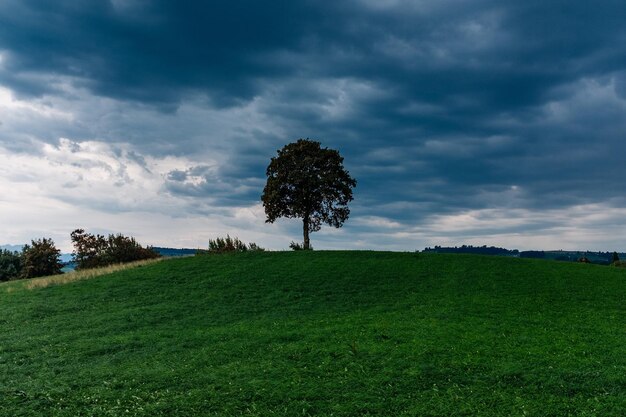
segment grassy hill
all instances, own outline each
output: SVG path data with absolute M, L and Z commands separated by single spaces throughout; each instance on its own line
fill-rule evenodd
M 620 416 L 626 414 L 626 270 L 600 266 L 481 256 L 366 252 L 287 252 L 195 257 L 170 260 L 79 282 L 28 290 L 22 283 L 0 284 L 0 416 L 229 416 L 233 415 L 418 416 Z

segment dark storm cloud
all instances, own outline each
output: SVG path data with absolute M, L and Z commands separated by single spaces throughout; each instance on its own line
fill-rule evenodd
M 418 97 L 425 101 L 453 105 L 455 101 L 466 96 L 468 103 L 456 105 L 467 108 L 468 113 L 492 111 L 492 105 L 504 109 L 535 104 L 552 86 L 582 75 L 621 69 L 623 62 L 624 11 L 621 2 L 606 2 L 600 7 L 577 2 L 528 2 L 505 5 L 501 2 L 441 2 L 437 5 L 399 1 L 397 7 L 373 8 L 356 1 L 333 6 L 320 2 L 282 0 L 266 3 L 251 0 L 199 2 L 195 1 L 66 1 L 7 0 L 0 5 L 0 47 L 9 52 L 4 79 L 22 92 L 36 94 L 51 88 L 32 74 L 74 75 L 99 94 L 145 101 L 174 102 L 189 90 L 203 89 L 213 97 L 232 104 L 261 90 L 265 81 L 296 74 L 306 77 L 357 77 L 381 82 L 395 89 L 399 100 Z
M 57 1 L 4 1 L 0 7 L 0 48 L 9 51 L 4 79 L 23 94 L 41 94 L 50 90 L 50 86 L 26 75 L 34 73 L 74 76 L 97 94 L 157 103 L 175 102 L 190 89 L 210 91 L 212 99 L 232 103 L 253 94 L 255 78 L 277 68 L 259 59 L 264 52 L 283 47 L 294 48 L 299 43 L 298 26 L 304 22 L 304 17 L 315 17 L 312 12 L 292 1 L 276 1 L 268 5 L 255 1 L 178 2 L 162 1 Z
M 621 0 L 596 3 L 581 1 L 368 1 L 323 2 L 283 0 L 268 2 L 252 1 L 65 1 L 5 0 L 0 6 L 0 82 L 25 96 L 65 93 L 50 79 L 65 78 L 97 95 L 143 103 L 172 113 L 188 96 L 204 96 L 210 108 L 238 108 L 260 97 L 256 110 L 273 120 L 284 136 L 273 137 L 266 131 L 253 131 L 251 140 L 229 143 L 231 155 L 218 170 L 200 166 L 170 171 L 166 179 L 167 191 L 182 196 L 213 196 L 227 205 L 258 201 L 265 165 L 280 144 L 301 136 L 315 138 L 340 149 L 358 182 L 354 213 L 389 217 L 410 223 L 433 213 L 448 213 L 491 207 L 555 208 L 600 201 L 620 205 L 619 196 L 626 195 L 626 183 L 612 180 L 624 176 L 620 153 L 626 130 L 626 9 Z M 189 141 L 171 139 L 174 154 L 193 150 Z

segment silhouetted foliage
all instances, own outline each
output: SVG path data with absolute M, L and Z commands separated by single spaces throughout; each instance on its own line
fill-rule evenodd
M 106 240 L 104 236 L 100 235 L 87 234 L 83 229 L 76 229 L 71 234 L 71 240 L 74 246 L 73 257 L 76 264 L 76 269 L 82 269 L 93 268 L 104 265 L 102 259 L 106 250 Z
M 524 251 L 520 252 L 520 258 L 545 259 L 546 255 L 544 251 Z
M 0 250 L 0 281 L 6 281 L 18 278 L 20 274 L 22 267 L 21 257 L 19 252 L 15 252 L 7 250 Z
M 488 255 L 511 256 L 518 256 L 520 252 L 516 249 L 511 250 L 504 248 L 491 246 L 487 247 L 486 245 L 481 246 L 463 245 L 459 247 L 447 247 L 435 246 L 434 248 L 426 247 L 422 252 L 445 253 L 458 253 L 479 254 Z
M 152 247 L 152 250 L 158 253 L 162 256 L 168 257 L 172 257 L 191 256 L 197 254 L 198 249 L 185 248 L 176 248 L 156 247 Z
M 510 256 L 524 258 L 531 258 L 562 261 L 589 263 L 601 265 L 605 265 L 614 264 L 619 261 L 620 256 L 626 256 L 626 255 L 615 252 L 589 251 L 570 251 L 564 250 L 542 251 L 537 250 L 519 251 L 516 249 L 509 250 L 509 249 L 483 245 L 483 246 L 463 245 L 459 247 L 443 247 L 439 246 L 427 247 L 422 252 L 447 253 L 463 253 Z
M 356 182 L 343 167 L 343 160 L 338 151 L 321 147 L 320 143 L 307 139 L 300 139 L 296 142 L 288 144 L 278 151 L 278 155 L 272 158 L 266 172 L 268 179 L 261 198 L 264 206 L 267 218 L 266 222 L 272 223 L 280 217 L 303 219 L 303 249 L 310 249 L 309 233 L 319 231 L 323 223 L 339 228 L 348 219 L 350 211 L 347 205 L 353 199 L 352 188 L 356 187 Z
M 161 255 L 149 248 L 144 248 L 132 237 L 128 237 L 121 234 L 111 234 L 107 237 L 100 235 L 95 235 L 87 233 L 82 229 L 76 229 L 71 234 L 71 239 L 74 246 L 73 256 L 76 263 L 76 269 L 83 269 L 99 267 L 119 263 L 125 263 L 140 260 L 157 258 Z
M 56 248 L 52 239 L 44 238 L 40 240 L 32 240 L 30 245 L 24 246 L 21 257 L 22 265 L 20 276 L 24 278 L 29 278 L 61 274 L 63 265 L 60 260 L 60 250 Z
M 620 260 L 619 256 L 617 252 L 613 252 L 612 256 L 611 263 L 615 263 L 620 261 Z
M 265 251 L 265 249 L 257 245 L 256 243 L 252 242 L 248 244 L 248 250 L 254 252 L 260 252 Z
M 215 239 L 209 239 L 209 244 L 208 253 L 244 252 L 251 251 L 264 251 L 264 249 L 260 247 L 255 243 L 251 243 L 247 245 L 238 238 L 231 238 L 228 234 L 225 238 L 219 237 Z
M 297 242 L 292 241 L 289 245 L 290 248 L 295 251 L 308 250 L 313 250 L 313 247 L 311 246 L 307 249 L 304 248 L 304 244 Z

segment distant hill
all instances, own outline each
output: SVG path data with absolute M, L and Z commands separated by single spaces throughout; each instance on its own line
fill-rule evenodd
M 26 244 L 23 244 L 19 245 L 0 245 L 0 250 L 8 250 L 14 252 L 21 252 L 23 248 Z M 62 253 L 60 256 L 61 262 L 66 263 L 71 261 L 72 259 L 72 254 L 70 253 Z
M 24 244 L 20 245 L 12 245 L 9 244 L 5 245 L 0 245 L 0 250 L 8 250 L 14 252 L 21 252 L 24 246 Z
M 516 249 L 510 250 L 505 248 L 490 246 L 481 246 L 463 245 L 458 247 L 448 247 L 436 246 L 432 248 L 428 247 L 422 251 L 426 253 L 430 252 L 433 253 L 456 253 L 475 254 L 488 255 L 509 256 L 518 257 L 520 252 Z
M 162 256 L 167 257 L 177 257 L 195 255 L 199 249 L 181 248 L 176 248 L 156 247 L 152 247 L 153 250 L 157 252 Z
M 72 261 L 73 259 L 73 255 L 70 253 L 62 253 L 60 256 L 61 262 L 66 263 L 68 263 Z
M 611 264 L 613 257 L 613 252 L 591 251 L 565 251 L 561 250 L 555 251 L 539 251 L 535 250 L 525 251 L 520 251 L 516 249 L 509 249 L 491 246 L 483 246 L 461 245 L 463 246 L 445 247 L 438 246 L 425 248 L 422 252 L 427 253 L 458 253 L 488 255 L 504 256 L 525 258 L 546 259 L 564 261 L 576 262 L 582 258 L 586 258 L 591 263 L 606 265 Z M 618 253 L 619 259 L 626 260 L 626 253 Z
M 583 258 L 585 258 L 591 263 L 603 265 L 609 265 L 613 259 L 613 252 L 591 251 L 570 251 L 558 250 L 556 251 L 524 251 L 520 252 L 520 257 L 523 258 L 550 259 L 549 260 L 576 262 Z M 626 253 L 618 253 L 619 258 L 626 261 Z
M 612 262 L 613 252 L 589 251 L 567 251 L 560 250 L 556 251 L 545 251 L 545 259 L 549 259 L 565 261 L 577 261 L 582 258 L 587 258 L 592 263 L 608 265 Z M 626 261 L 626 253 L 618 253 L 619 258 Z

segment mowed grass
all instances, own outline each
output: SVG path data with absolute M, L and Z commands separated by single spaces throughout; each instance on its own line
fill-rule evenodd
M 369 252 L 282 252 L 197 257 L 165 261 L 87 280 L 42 288 L 19 287 L 8 293 L 0 286 L 0 416 L 303 416 L 626 416 L 626 270 L 581 264 L 475 256 Z

